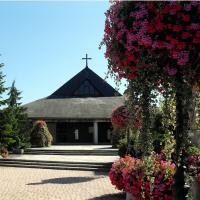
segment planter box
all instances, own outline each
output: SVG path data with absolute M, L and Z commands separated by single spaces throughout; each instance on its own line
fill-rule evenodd
M 126 200 L 135 200 L 135 199 L 130 193 L 126 193 Z
M 13 154 L 24 154 L 24 149 L 13 149 L 12 153 L 13 151 Z

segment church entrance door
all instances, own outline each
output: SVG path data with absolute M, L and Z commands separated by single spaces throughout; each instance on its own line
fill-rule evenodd
M 98 122 L 98 137 L 99 143 L 103 143 L 110 144 L 111 142 L 111 137 L 112 127 L 110 122 Z
M 93 141 L 93 123 L 87 122 L 58 122 L 56 126 L 56 142 L 59 143 L 92 143 Z

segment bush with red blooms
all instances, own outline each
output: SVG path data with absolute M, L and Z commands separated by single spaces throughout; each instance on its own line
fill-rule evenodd
M 200 56 L 200 2 L 196 1 L 160 1 L 162 2 L 152 1 L 148 2 L 142 1 L 113 1 L 111 7 L 106 13 L 105 32 L 102 44 L 105 44 L 106 48 L 105 56 L 108 60 L 109 64 L 109 68 L 112 72 L 117 73 L 119 78 L 126 78 L 132 80 L 137 76 L 138 69 L 141 68 L 148 70 L 152 70 L 152 68 L 157 68 L 158 73 L 155 74 L 155 81 L 162 80 L 163 76 L 175 77 L 180 70 L 182 74 L 187 80 L 194 82 L 199 80 L 200 68 L 197 67 L 199 62 Z M 147 57 L 152 54 L 156 61 L 157 65 L 152 65 L 144 60 L 142 58 Z
M 31 145 L 34 146 L 40 147 L 51 146 L 53 139 L 53 138 L 51 134 L 48 129 L 46 122 L 42 120 L 37 120 L 33 125 L 33 127 L 31 131 L 30 138 Z
M 42 120 L 38 120 L 34 123 L 34 127 L 35 126 L 39 128 L 44 128 L 46 126 L 46 122 Z
M 109 174 L 110 179 L 112 184 L 116 186 L 117 189 L 125 191 L 131 193 L 136 199 L 140 200 L 157 199 L 172 200 L 173 198 L 172 192 L 173 176 L 175 172 L 175 164 L 166 161 L 160 160 L 158 156 L 154 154 L 148 157 L 142 159 L 136 159 L 129 156 L 122 158 L 114 163 L 113 164 Z
M 133 128 L 137 129 L 141 128 L 141 116 L 140 109 L 137 107 L 134 113 L 134 116 L 132 116 L 130 112 L 126 106 L 121 106 L 117 108 L 112 112 L 111 120 L 113 127 L 121 129 L 127 128 L 129 126 Z
M 194 145 L 190 147 L 188 152 L 187 153 L 186 165 L 189 172 L 191 174 L 196 177 L 199 187 L 200 185 L 200 147 L 198 147 Z
M 123 158 L 121 158 L 112 164 L 112 166 L 109 172 L 109 176 L 112 184 L 115 185 L 118 190 L 125 190 L 125 187 L 122 174 L 122 170 L 131 168 L 133 165 L 134 167 L 134 161 L 131 156 L 126 156 Z

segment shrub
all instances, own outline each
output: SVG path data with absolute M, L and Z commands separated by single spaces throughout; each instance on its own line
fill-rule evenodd
M 1 148 L 0 146 L 0 154 L 3 158 L 7 158 L 9 154 L 8 150 L 6 146 L 2 146 Z
M 51 134 L 48 129 L 46 122 L 42 120 L 39 120 L 34 123 L 33 128 L 31 132 L 31 142 L 32 146 L 38 146 L 40 147 L 51 146 L 53 139 L 53 138 Z
M 190 175 L 194 177 L 192 178 L 196 178 L 198 184 L 200 187 L 200 147 L 196 146 L 192 146 L 188 148 L 186 163 L 187 169 L 188 170 Z

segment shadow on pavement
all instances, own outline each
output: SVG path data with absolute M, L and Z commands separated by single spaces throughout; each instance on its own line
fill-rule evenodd
M 87 200 L 122 200 L 126 199 L 126 194 L 124 193 L 119 193 L 115 194 L 108 194 L 97 197 L 95 197 Z
M 28 185 L 34 185 L 49 184 L 71 184 L 84 182 L 93 181 L 91 180 L 102 178 L 101 176 L 97 177 L 65 177 L 57 178 L 42 180 L 41 182 L 31 183 L 26 184 Z
M 104 172 L 98 171 L 94 171 L 94 175 L 97 176 L 102 176 L 107 177 L 109 174 L 109 172 Z M 111 168 L 111 167 L 110 166 L 110 168 Z

